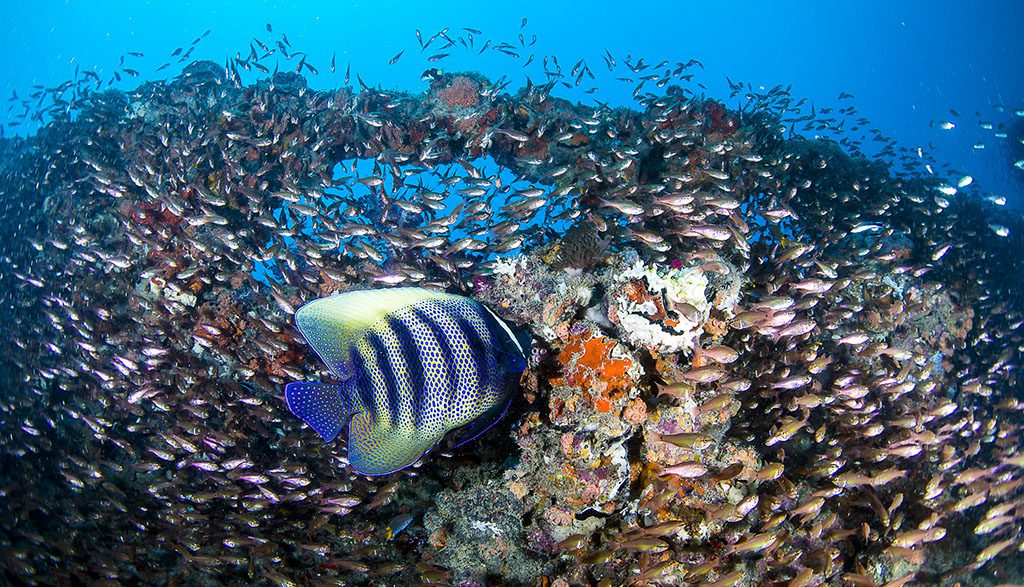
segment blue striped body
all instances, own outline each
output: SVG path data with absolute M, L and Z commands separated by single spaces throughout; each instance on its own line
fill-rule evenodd
M 470 298 L 415 288 L 398 288 L 387 290 L 359 290 L 313 301 L 296 311 L 296 322 L 301 333 L 342 382 L 338 384 L 291 383 L 284 392 L 290 409 L 330 442 L 349 423 L 349 462 L 358 472 L 369 475 L 387 474 L 412 464 L 451 431 L 460 428 L 476 435 L 501 417 L 510 400 L 510 392 L 525 366 L 525 352 L 509 327 L 488 309 Z

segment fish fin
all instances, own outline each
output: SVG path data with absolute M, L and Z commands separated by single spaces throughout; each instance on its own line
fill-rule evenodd
M 449 442 L 452 448 L 457 448 L 473 440 L 481 435 L 488 430 L 502 418 L 511 404 L 512 399 L 510 396 L 506 401 L 497 403 L 471 422 L 464 426 L 452 432 L 449 438 Z
M 507 373 L 521 373 L 527 366 L 526 356 L 531 350 L 532 338 L 527 330 L 519 327 L 513 328 L 486 306 L 482 306 L 487 314 L 498 326 L 497 332 L 500 333 L 493 340 L 493 347 L 503 367 Z
M 522 327 L 518 327 L 513 329 L 514 338 L 518 344 L 518 348 L 522 350 L 524 358 L 530 354 L 532 347 L 532 336 L 528 329 Z
M 452 295 L 419 288 L 408 287 L 384 289 L 351 291 L 312 301 L 299 308 L 295 314 L 296 327 L 335 375 L 342 379 L 347 379 L 354 375 L 350 357 L 355 345 L 362 335 L 389 314 L 426 299 L 441 297 L 452 297 Z
M 503 351 L 499 351 L 498 357 L 504 370 L 510 374 L 520 374 L 526 369 L 527 365 L 525 358 L 513 352 Z
M 402 426 L 386 426 L 379 424 L 369 413 L 360 413 L 352 418 L 349 429 L 348 450 L 349 463 L 360 474 L 371 476 L 385 475 L 405 468 L 413 464 L 433 448 L 440 441 L 444 434 L 444 428 L 433 428 L 427 429 Z
M 311 382 L 293 382 L 285 386 L 285 400 L 291 412 L 300 418 L 318 433 L 327 442 L 333 441 L 348 422 L 354 411 L 350 406 L 342 385 Z

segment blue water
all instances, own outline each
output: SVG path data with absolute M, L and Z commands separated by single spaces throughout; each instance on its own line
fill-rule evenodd
M 72 77 L 76 67 L 97 71 L 106 82 L 128 50 L 142 52 L 143 58 L 127 57 L 124 65 L 140 71 L 140 78 L 125 78 L 114 87 L 133 88 L 142 80 L 176 76 L 183 64 L 155 71 L 177 47 L 185 47 L 209 28 L 212 32 L 196 46 L 190 58 L 223 61 L 237 52 L 247 55 L 253 36 L 269 43 L 285 32 L 295 50 L 305 51 L 321 75 L 309 76 L 312 88 L 339 86 L 350 63 L 354 87 L 356 73 L 369 84 L 416 91 L 426 88 L 419 75 L 427 66 L 440 65 L 446 70 L 475 69 L 495 79 L 509 74 L 512 90 L 525 83 L 525 73 L 539 81 L 541 55 L 557 55 L 564 69 L 584 57 L 597 75 L 595 94 L 559 89 L 555 95 L 588 101 L 628 104 L 633 84 L 612 82 L 601 57 L 606 49 L 620 61 L 628 55 L 651 62 L 699 59 L 706 67 L 692 81 L 704 84 L 712 97 L 725 98 L 730 94 L 725 77 L 761 88 L 792 84 L 793 98 L 805 97 L 819 109 L 852 105 L 878 129 L 911 150 L 919 147 L 952 168 L 935 172 L 954 181 L 961 174 L 973 175 L 977 189 L 1005 196 L 1012 204 L 1022 199 L 1024 172 L 1013 168 L 1006 142 L 979 128 L 977 121 L 1012 122 L 1014 109 L 1024 108 L 1024 38 L 1018 29 L 1024 20 L 1024 2 L 1010 0 L 975 2 L 691 2 L 653 4 L 606 2 L 427 3 L 321 2 L 198 1 L 194 2 L 34 1 L 6 0 L 3 10 L 5 49 L 0 56 L 0 95 L 26 95 L 33 85 L 54 86 Z M 527 42 L 536 34 L 537 44 L 522 51 L 538 54 L 530 68 L 491 50 L 485 55 L 456 51 L 440 64 L 428 63 L 413 34 L 417 28 L 427 37 L 443 27 L 481 29 L 478 41 L 487 38 L 514 42 L 522 31 Z M 943 120 L 955 121 L 957 128 L 945 132 L 930 123 Z M 0 118 L 6 125 L 17 112 L 4 106 Z M 840 91 L 855 95 L 852 101 L 837 102 Z M 404 48 L 406 52 L 394 66 L 387 61 Z M 328 65 L 334 53 L 338 69 L 331 75 Z M 26 129 L 6 127 L 7 134 Z
M 412 200 L 418 191 L 452 192 L 442 201 L 445 208 L 433 211 L 438 217 L 445 217 L 455 212 L 463 201 L 457 190 L 471 187 L 464 181 L 470 176 L 460 164 L 439 164 L 432 170 L 404 176 L 404 187 L 396 188 L 393 175 L 385 168 L 382 173 L 384 190 L 397 199 Z M 375 161 L 370 159 L 349 159 L 337 164 L 334 169 L 334 180 L 340 183 L 345 179 L 345 188 L 328 188 L 323 191 L 329 197 L 347 195 L 364 205 L 364 213 L 349 219 L 364 224 L 372 224 L 380 218 L 379 198 L 366 186 L 350 180 L 353 175 L 365 177 L 373 174 Z M 544 207 L 543 211 L 527 222 L 518 222 L 523 231 L 544 227 L 557 233 L 563 233 L 571 227 L 570 220 L 558 219 L 559 214 L 566 212 L 565 204 L 573 200 L 564 199 L 559 206 L 553 203 Z M 536 186 L 498 164 L 491 156 L 471 160 L 470 164 L 483 175 L 497 177 L 502 185 L 515 189 L 524 189 Z M 258 280 L 265 283 L 279 278 L 275 277 L 276 261 L 256 262 L 252 275 Z M 395 208 L 387 218 L 400 226 L 416 226 L 424 221 L 422 216 L 404 213 Z M 499 191 L 490 196 L 490 205 L 500 208 L 510 203 L 509 192 Z M 465 227 L 453 227 L 449 237 L 452 242 L 472 236 Z M 500 257 L 518 255 L 519 251 L 513 249 L 503 254 L 488 251 L 481 256 L 484 261 L 492 261 Z M 386 242 L 380 238 L 364 237 L 359 240 L 371 246 L 387 248 Z M 495 245 L 501 240 L 494 235 L 476 235 L 479 240 Z M 451 184 L 449 188 L 440 183 L 438 177 L 460 177 L 461 181 Z M 300 227 L 304 235 L 312 235 L 312 221 L 307 218 Z M 296 240 L 290 237 L 284 237 L 284 244 L 291 246 Z M 348 206 L 343 203 L 339 206 L 339 213 L 343 213 Z M 387 260 L 377 263 L 387 270 Z M 309 200 L 302 199 L 301 204 L 313 204 Z M 267 242 L 266 247 L 272 247 L 274 242 Z M 550 189 L 546 189 L 546 195 L 550 197 Z

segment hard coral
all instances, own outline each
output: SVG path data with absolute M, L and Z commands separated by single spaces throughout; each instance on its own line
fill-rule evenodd
M 457 76 L 446 86 L 436 91 L 436 95 L 443 103 L 449 107 L 475 107 L 479 105 L 479 87 L 477 83 L 469 77 L 463 76 Z
M 656 354 L 691 350 L 696 343 L 711 306 L 707 297 L 708 279 L 700 268 L 665 269 L 646 265 L 642 261 L 624 258 L 609 291 L 609 318 L 619 326 L 631 344 L 644 347 Z
M 599 415 L 587 406 L 582 406 L 579 421 L 572 425 L 575 432 L 563 433 L 537 421 L 528 424 L 518 431 L 517 440 L 522 450 L 519 465 L 505 473 L 509 489 L 523 500 L 527 509 L 541 515 L 532 518 L 539 530 L 556 542 L 572 534 L 591 532 L 603 524 L 603 518 L 579 515 L 588 510 L 604 512 L 619 508 L 628 497 L 629 462 L 624 441 L 629 436 L 618 430 L 618 435 L 608 434 L 612 430 L 593 419 Z M 600 420 L 608 422 L 619 419 L 611 414 L 600 414 Z M 570 388 L 558 388 L 562 394 L 568 392 Z
M 457 578 L 464 581 L 485 582 L 489 576 L 500 576 L 511 584 L 527 584 L 544 571 L 543 564 L 531 558 L 523 548 L 525 543 L 522 524 L 523 504 L 503 485 L 491 483 L 457 492 L 445 491 L 436 497 L 436 506 L 424 515 L 424 525 L 429 535 L 433 537 L 434 559 L 454 572 Z
M 530 255 L 495 262 L 492 275 L 484 282 L 475 287 L 477 298 L 490 306 L 502 308 L 503 315 L 518 323 L 530 323 L 533 334 L 544 340 L 551 342 L 565 338 L 574 323 L 569 321 L 582 308 L 590 302 L 595 280 L 591 273 L 570 274 L 554 269 L 537 257 Z
M 574 225 L 560 240 L 556 242 L 542 258 L 552 266 L 559 269 L 573 269 L 584 270 L 589 269 L 601 263 L 607 255 L 608 240 L 602 239 L 590 220 L 584 220 Z

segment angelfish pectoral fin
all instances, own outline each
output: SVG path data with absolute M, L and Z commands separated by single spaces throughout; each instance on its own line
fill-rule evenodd
M 324 442 L 331 442 L 347 424 L 353 412 L 349 407 L 341 385 L 312 382 L 293 382 L 285 386 L 285 400 L 291 412 L 300 418 L 324 438 Z

